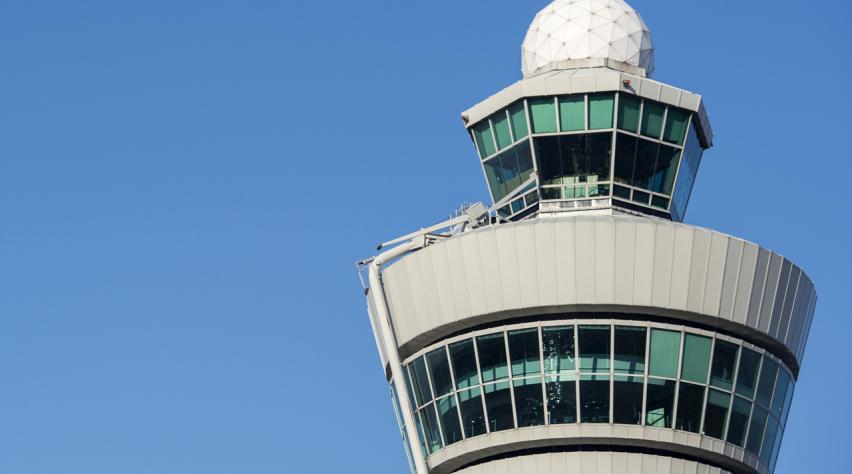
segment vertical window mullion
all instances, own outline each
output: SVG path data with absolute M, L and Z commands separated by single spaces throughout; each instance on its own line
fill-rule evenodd
M 428 384 L 431 396 L 431 401 L 425 405 L 427 409 L 431 402 L 431 408 L 435 417 L 438 428 L 439 436 L 442 447 L 446 447 L 445 438 L 443 434 L 443 421 L 440 416 L 437 408 L 438 401 L 435 394 L 436 392 L 433 386 L 432 377 L 432 372 L 429 365 L 428 351 L 421 356 L 423 359 L 426 372 L 427 384 Z
M 647 396 L 649 373 L 651 345 L 651 328 L 650 324 L 646 323 L 646 341 L 645 362 L 643 382 L 643 397 L 641 419 L 641 426 L 646 426 Z
M 450 375 L 452 387 L 451 394 L 450 396 L 455 397 L 457 417 L 459 421 L 460 430 L 461 432 L 462 440 L 466 439 L 463 419 L 461 415 L 461 402 L 458 396 L 458 390 L 454 372 L 453 361 L 449 349 L 449 345 L 445 345 L 444 350 L 448 363 L 448 368 Z
M 574 368 L 575 376 L 575 407 L 577 424 L 581 422 L 581 415 L 580 408 L 581 404 L 580 393 L 580 376 L 579 347 L 578 329 L 579 323 L 576 319 L 573 326 L 574 336 L 574 350 L 575 370 Z
M 614 424 L 614 386 L 615 380 L 614 365 L 615 336 L 615 325 L 613 320 L 610 325 L 610 359 L 609 366 L 610 364 L 609 403 L 609 420 L 610 424 Z
M 703 436 L 704 434 L 704 423 L 706 415 L 710 392 L 710 382 L 712 375 L 713 361 L 716 345 L 716 334 L 714 334 L 712 340 L 709 359 L 708 370 L 704 384 L 705 387 L 704 392 L 704 400 L 701 409 L 699 428 L 699 434 Z M 725 420 L 723 420 L 723 425 L 726 430 Z
M 540 321 L 537 326 L 537 330 L 539 350 L 540 369 L 542 400 L 542 407 L 544 419 L 544 425 L 550 425 L 547 393 L 546 389 L 547 383 L 545 372 L 545 367 L 543 353 L 543 330 Z
M 673 406 L 672 411 L 672 421 L 671 425 L 673 430 L 677 428 L 677 418 L 679 399 L 679 395 L 680 389 L 684 347 L 685 346 L 686 332 L 682 330 L 680 332 L 680 345 L 678 353 L 678 361 L 675 376 L 675 389 Z
M 512 361 L 509 348 L 508 337 L 508 330 L 503 330 L 503 337 L 505 349 L 507 365 L 508 381 L 510 391 L 511 409 L 513 417 L 513 423 L 514 429 L 518 427 L 514 389 L 514 378 L 512 372 Z
M 480 390 L 480 397 L 483 410 L 483 420 L 486 429 L 486 433 L 491 433 L 489 422 L 487 407 L 485 401 L 485 388 L 478 352 L 476 336 L 473 336 L 471 340 L 473 345 L 477 373 L 479 382 L 478 387 Z

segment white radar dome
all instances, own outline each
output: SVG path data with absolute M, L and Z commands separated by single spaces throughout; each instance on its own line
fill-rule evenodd
M 597 61 L 608 60 L 643 69 L 649 78 L 654 68 L 654 52 L 651 32 L 635 10 L 622 0 L 555 0 L 538 13 L 528 29 L 522 47 L 522 70 L 525 78 L 549 70 L 583 67 Z

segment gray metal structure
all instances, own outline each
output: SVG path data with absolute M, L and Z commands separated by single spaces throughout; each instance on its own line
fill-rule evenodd
M 456 217 L 378 246 L 382 253 L 359 263 L 374 333 L 412 471 L 418 474 L 683 473 L 769 474 L 774 471 L 816 304 L 815 286 L 802 270 L 783 256 L 732 236 L 681 223 L 703 150 L 712 147 L 712 131 L 701 96 L 650 80 L 638 65 L 609 58 L 558 57 L 539 71 L 465 111 L 462 117 L 481 159 L 494 204 L 466 206 Z M 620 0 L 595 0 L 587 3 L 602 8 L 633 12 Z M 572 12 L 576 1 L 558 0 L 547 8 Z M 567 23 L 588 13 L 567 14 Z

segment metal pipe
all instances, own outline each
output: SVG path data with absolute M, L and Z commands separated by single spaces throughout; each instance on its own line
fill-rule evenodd
M 401 362 L 395 336 L 392 328 L 388 309 L 380 275 L 382 267 L 386 262 L 412 251 L 422 248 L 425 244 L 425 238 L 421 236 L 416 239 L 402 244 L 376 256 L 369 265 L 369 274 L 370 296 L 373 300 L 376 315 L 381 331 L 384 347 L 391 370 L 392 380 L 395 384 L 399 400 L 400 409 L 407 435 L 407 440 L 415 466 L 416 474 L 429 474 L 429 469 L 420 444 L 420 434 L 417 429 L 411 404 L 411 395 L 403 375 Z

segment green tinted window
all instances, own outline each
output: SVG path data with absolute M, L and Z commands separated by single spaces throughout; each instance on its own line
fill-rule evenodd
M 585 105 L 585 99 L 584 95 L 573 95 L 575 96 L 559 97 L 560 123 L 561 131 L 576 131 L 585 129 L 585 119 L 584 115 Z
M 641 100 L 634 95 L 620 94 L 619 97 L 618 128 L 624 130 L 636 133 L 638 133 L 640 112 Z
M 611 94 L 598 94 L 589 96 L 589 129 L 605 129 L 612 128 L 612 123 L 614 103 L 614 96 Z
M 759 454 L 764 431 L 768 415 L 768 412 L 758 406 L 754 406 L 753 412 L 749 428 L 747 439 L 746 449 L 755 455 Z
M 644 388 L 642 377 L 616 376 L 614 381 L 613 400 L 613 422 L 621 424 L 641 424 L 642 415 L 643 393 Z
M 645 101 L 642 122 L 642 134 L 650 137 L 659 139 L 663 128 L 663 119 L 665 108 L 662 104 L 649 101 Z
M 581 422 L 586 423 L 609 423 L 610 387 L 609 376 L 593 375 L 582 375 L 580 381 L 580 410 Z
M 710 354 L 712 339 L 707 337 L 699 336 L 692 334 L 687 334 L 684 341 L 683 358 L 681 377 L 686 380 L 702 384 L 706 383 L 710 360 Z
M 509 331 L 508 338 L 512 375 L 516 376 L 539 375 L 541 370 L 538 337 L 538 330 L 534 328 L 525 330 Z
M 578 342 L 580 365 L 580 371 L 594 372 L 609 371 L 610 363 L 610 326 L 580 326 L 578 330 Z
M 761 356 L 757 353 L 751 350 L 743 348 L 740 358 L 736 386 L 736 393 L 744 396 L 750 399 L 754 398 L 757 381 L 758 372 Z
M 616 373 L 629 374 L 644 374 L 645 366 L 646 329 L 638 327 L 622 327 L 618 326 L 615 328 L 614 347 L 614 369 Z
M 509 108 L 509 113 L 515 140 L 520 140 L 528 135 L 528 129 L 524 104 L 522 101 L 516 103 Z
M 542 334 L 544 361 L 544 367 L 547 374 L 554 374 L 564 372 L 572 372 L 575 368 L 574 329 L 572 325 L 565 327 L 547 327 L 542 329 Z
M 689 117 L 688 112 L 670 107 L 667 117 L 665 131 L 663 139 L 668 142 L 680 145 L 682 145 L 687 128 Z
M 742 447 L 744 445 L 746 430 L 751 409 L 751 403 L 739 397 L 735 397 L 729 423 L 726 439 L 729 443 L 732 443 Z
M 737 360 L 738 346 L 725 341 L 717 340 L 715 344 L 711 374 L 711 384 L 716 387 L 731 391 L 733 387 L 734 370 L 736 365 Z
M 498 147 L 499 149 L 503 149 L 511 145 L 513 142 L 510 131 L 509 120 L 504 111 L 492 117 L 492 124 L 493 124 Z
M 542 425 L 544 424 L 543 397 L 542 388 L 541 377 L 533 377 L 535 378 L 517 379 L 513 380 L 515 407 L 518 427 L 524 427 Z
M 496 149 L 490 127 L 489 122 L 486 120 L 473 127 L 473 132 L 479 152 L 481 158 L 485 158 L 495 153 Z
M 645 421 L 646 426 L 652 426 L 662 428 L 671 428 L 673 419 L 673 412 L 675 389 L 675 382 L 671 380 L 665 380 L 649 378 L 647 384 Z
M 651 330 L 651 344 L 649 362 L 649 373 L 652 375 L 672 378 L 676 377 L 677 370 L 678 354 L 680 347 L 680 340 L 681 334 L 678 332 L 654 329 Z
M 758 404 L 768 408 L 770 404 L 776 377 L 778 370 L 778 365 L 768 357 L 764 356 L 756 398 Z
M 557 131 L 556 124 L 556 119 L 554 103 L 553 99 L 545 97 L 530 100 L 531 118 L 534 133 L 549 133 Z
M 681 382 L 678 393 L 678 409 L 675 428 L 679 430 L 698 433 L 700 429 L 702 410 L 705 390 L 704 386 Z
M 476 342 L 483 382 L 486 382 L 508 378 L 508 372 L 507 361 L 504 338 L 502 333 L 476 337 Z
M 724 434 L 729 405 L 731 400 L 730 395 L 716 390 L 711 389 L 708 394 L 707 402 L 704 420 L 704 434 L 715 438 L 722 439 Z

